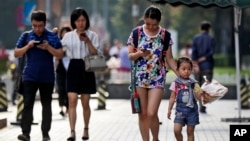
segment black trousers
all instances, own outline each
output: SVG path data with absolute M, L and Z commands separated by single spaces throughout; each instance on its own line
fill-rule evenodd
M 66 72 L 64 73 L 56 73 L 56 80 L 57 88 L 59 99 L 59 106 L 65 106 L 68 110 L 68 100 L 66 86 Z
M 54 83 L 42 83 L 30 81 L 24 81 L 23 84 L 23 92 L 24 104 L 24 108 L 22 114 L 21 126 L 23 134 L 29 136 L 29 135 L 31 131 L 31 127 L 33 120 L 33 109 L 37 90 L 39 90 L 40 95 L 40 99 L 42 106 L 42 121 L 41 128 L 43 136 L 48 136 L 48 133 L 51 127 L 52 115 L 51 104 L 52 100 L 52 96 L 54 85 Z

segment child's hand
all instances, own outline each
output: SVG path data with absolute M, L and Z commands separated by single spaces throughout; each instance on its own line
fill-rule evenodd
M 202 95 L 203 99 L 202 100 L 204 104 L 207 104 L 211 98 L 211 96 L 207 93 L 204 92 L 203 97 Z
M 197 94 L 196 97 L 197 100 L 201 100 L 201 99 L 206 92 L 201 89 L 200 89 Z

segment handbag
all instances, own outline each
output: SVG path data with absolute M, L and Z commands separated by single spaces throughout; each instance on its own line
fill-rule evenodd
M 16 76 L 15 82 L 14 85 L 14 91 L 19 93 L 20 94 L 24 93 L 23 92 L 23 86 L 22 77 L 22 73 L 25 63 L 25 57 L 20 57 L 18 61 L 19 61 L 16 73 L 17 73 Z
M 106 59 L 105 61 L 105 56 L 101 55 L 89 55 L 84 58 L 85 64 L 85 71 L 89 71 L 87 72 L 92 71 L 90 72 L 95 71 L 101 71 L 106 69 L 107 68 Z
M 22 73 L 24 68 L 25 62 L 26 61 L 25 58 L 26 55 L 24 53 L 23 57 L 19 58 L 18 61 L 17 71 L 15 72 L 16 74 L 16 78 L 14 84 L 14 91 L 20 94 L 23 94 L 23 86 L 22 77 Z M 24 34 L 24 38 L 25 44 L 27 44 L 27 40 L 29 36 L 29 32 L 25 32 Z
M 131 80 L 130 89 L 132 92 L 130 100 L 131 100 L 131 104 L 132 112 L 133 114 L 140 113 L 141 113 L 141 109 L 140 100 L 138 93 L 136 91 L 135 81 L 136 77 L 135 74 L 137 67 L 132 67 L 135 66 L 131 60 Z

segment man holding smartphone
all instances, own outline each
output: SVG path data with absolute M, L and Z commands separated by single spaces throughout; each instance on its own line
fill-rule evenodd
M 24 141 L 30 141 L 31 125 L 33 121 L 33 109 L 37 90 L 39 90 L 42 107 L 42 122 L 41 126 L 43 141 L 50 141 L 49 131 L 51 127 L 52 116 L 51 103 L 52 99 L 52 95 L 54 87 L 55 78 L 54 69 L 53 57 L 61 58 L 63 55 L 62 45 L 58 36 L 54 33 L 50 31 L 45 28 L 46 24 L 46 14 L 42 11 L 34 11 L 31 15 L 32 30 L 24 33 L 18 39 L 14 53 L 15 57 L 25 57 L 26 61 L 24 69 L 22 73 L 23 84 L 23 88 L 24 108 L 22 113 L 22 117 L 21 124 L 22 134 L 18 135 L 18 139 Z

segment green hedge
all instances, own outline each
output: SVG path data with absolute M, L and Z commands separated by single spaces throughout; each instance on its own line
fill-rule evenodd
M 4 59 L 0 59 L 0 75 L 1 75 L 7 72 L 7 64 L 8 58 Z
M 235 66 L 235 57 L 233 56 L 224 55 L 220 54 L 214 54 L 214 57 L 215 67 L 224 67 Z

